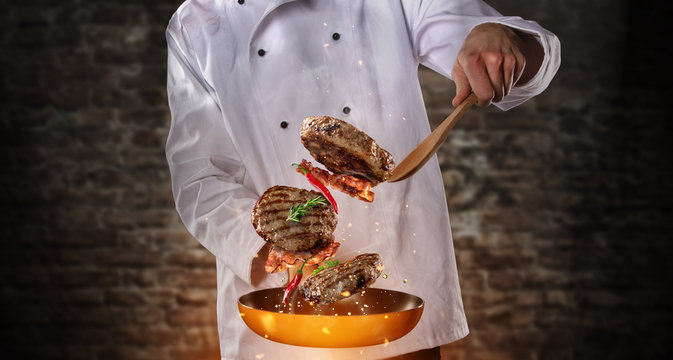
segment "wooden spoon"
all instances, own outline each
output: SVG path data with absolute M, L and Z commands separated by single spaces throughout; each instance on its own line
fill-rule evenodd
M 447 118 L 395 167 L 391 175 L 386 181 L 389 182 L 395 182 L 406 179 L 417 172 L 430 159 L 447 137 L 449 132 L 466 111 L 477 101 L 476 95 L 472 92 L 465 100 L 452 111 Z

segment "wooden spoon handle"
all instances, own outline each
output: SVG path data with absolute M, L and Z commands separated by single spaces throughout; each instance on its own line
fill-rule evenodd
M 453 110 L 446 119 L 421 142 L 418 146 L 397 165 L 387 182 L 394 182 L 406 179 L 419 170 L 432 156 L 438 149 L 447 137 L 449 132 L 463 115 L 477 100 L 476 94 L 471 93 L 464 101 Z

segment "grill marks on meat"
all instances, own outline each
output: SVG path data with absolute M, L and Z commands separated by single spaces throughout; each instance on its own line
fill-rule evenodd
M 349 261 L 343 264 L 325 269 L 307 279 L 299 288 L 301 294 L 308 301 L 321 305 L 326 305 L 348 297 L 372 285 L 381 274 L 383 270 L 383 267 L 380 255 L 371 253 L 360 255 Z
M 336 175 L 332 174 L 328 171 L 315 167 L 308 161 L 302 158 L 301 166 L 308 171 L 318 180 L 322 183 L 347 194 L 351 196 L 367 202 L 373 202 L 375 193 L 371 191 L 371 182 L 365 179 L 347 175 Z M 301 172 L 298 168 L 297 172 Z
M 322 164 L 330 171 L 337 174 L 351 175 L 369 180 L 372 187 L 386 180 L 390 175 L 395 166 L 392 155 L 387 151 L 379 146 L 372 138 L 352 125 L 339 119 L 326 116 L 307 117 L 303 122 L 300 134 L 302 143 L 315 159 Z
M 337 224 L 337 219 L 333 209 L 330 204 L 324 205 L 316 205 L 298 222 L 286 220 L 291 206 L 303 204 L 314 197 L 323 197 L 319 192 L 284 186 L 273 186 L 262 195 L 254 207 L 251 216 L 251 220 L 256 231 L 265 241 L 289 251 L 307 251 L 326 244 L 332 238 Z

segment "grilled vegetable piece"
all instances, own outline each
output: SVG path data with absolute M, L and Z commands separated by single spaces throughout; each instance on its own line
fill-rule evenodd
M 275 273 L 285 271 L 288 267 L 292 267 L 305 262 L 309 266 L 318 264 L 323 261 L 331 259 L 335 254 L 340 245 L 340 243 L 334 241 L 334 235 L 330 239 L 321 245 L 314 248 L 309 251 L 291 251 L 285 250 L 277 246 L 273 246 L 270 251 L 265 263 L 265 270 L 270 273 Z
M 316 179 L 322 183 L 324 183 L 335 189 L 366 202 L 373 202 L 375 194 L 371 190 L 371 182 L 365 179 L 349 175 L 335 175 L 326 170 L 315 167 L 307 160 L 303 159 L 300 165 L 305 169 Z
M 323 195 L 331 204 L 336 214 L 338 214 L 338 206 L 335 200 L 327 188 L 322 181 L 318 180 L 309 170 L 300 164 L 295 164 L 292 165 L 297 167 L 296 171 L 304 175 L 311 184 L 320 191 Z M 307 161 L 303 160 L 302 164 Z

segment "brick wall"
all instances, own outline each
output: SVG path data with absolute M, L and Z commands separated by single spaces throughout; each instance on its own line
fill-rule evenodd
M 665 20 L 662 9 L 641 8 L 629 1 L 490 1 L 505 14 L 533 18 L 559 35 L 563 44 L 563 67 L 548 91 L 509 113 L 492 108 L 470 110 L 439 151 L 450 208 L 462 287 L 471 336 L 442 348 L 443 359 L 664 359 L 673 357 L 670 332 L 673 325 L 670 284 L 673 274 L 669 253 L 673 249 L 671 212 L 673 208 L 671 156 L 665 155 L 671 130 L 671 70 L 654 46 L 668 37 L 658 28 Z M 214 258 L 186 233 L 174 211 L 163 147 L 170 122 L 165 93 L 165 24 L 180 1 L 126 1 L 26 0 L 2 5 L 2 80 L 0 145 L 2 149 L 2 241 L 0 247 L 0 359 L 216 359 L 218 354 L 215 314 Z M 423 68 L 420 73 L 432 123 L 436 125 L 448 114 L 453 85 Z

